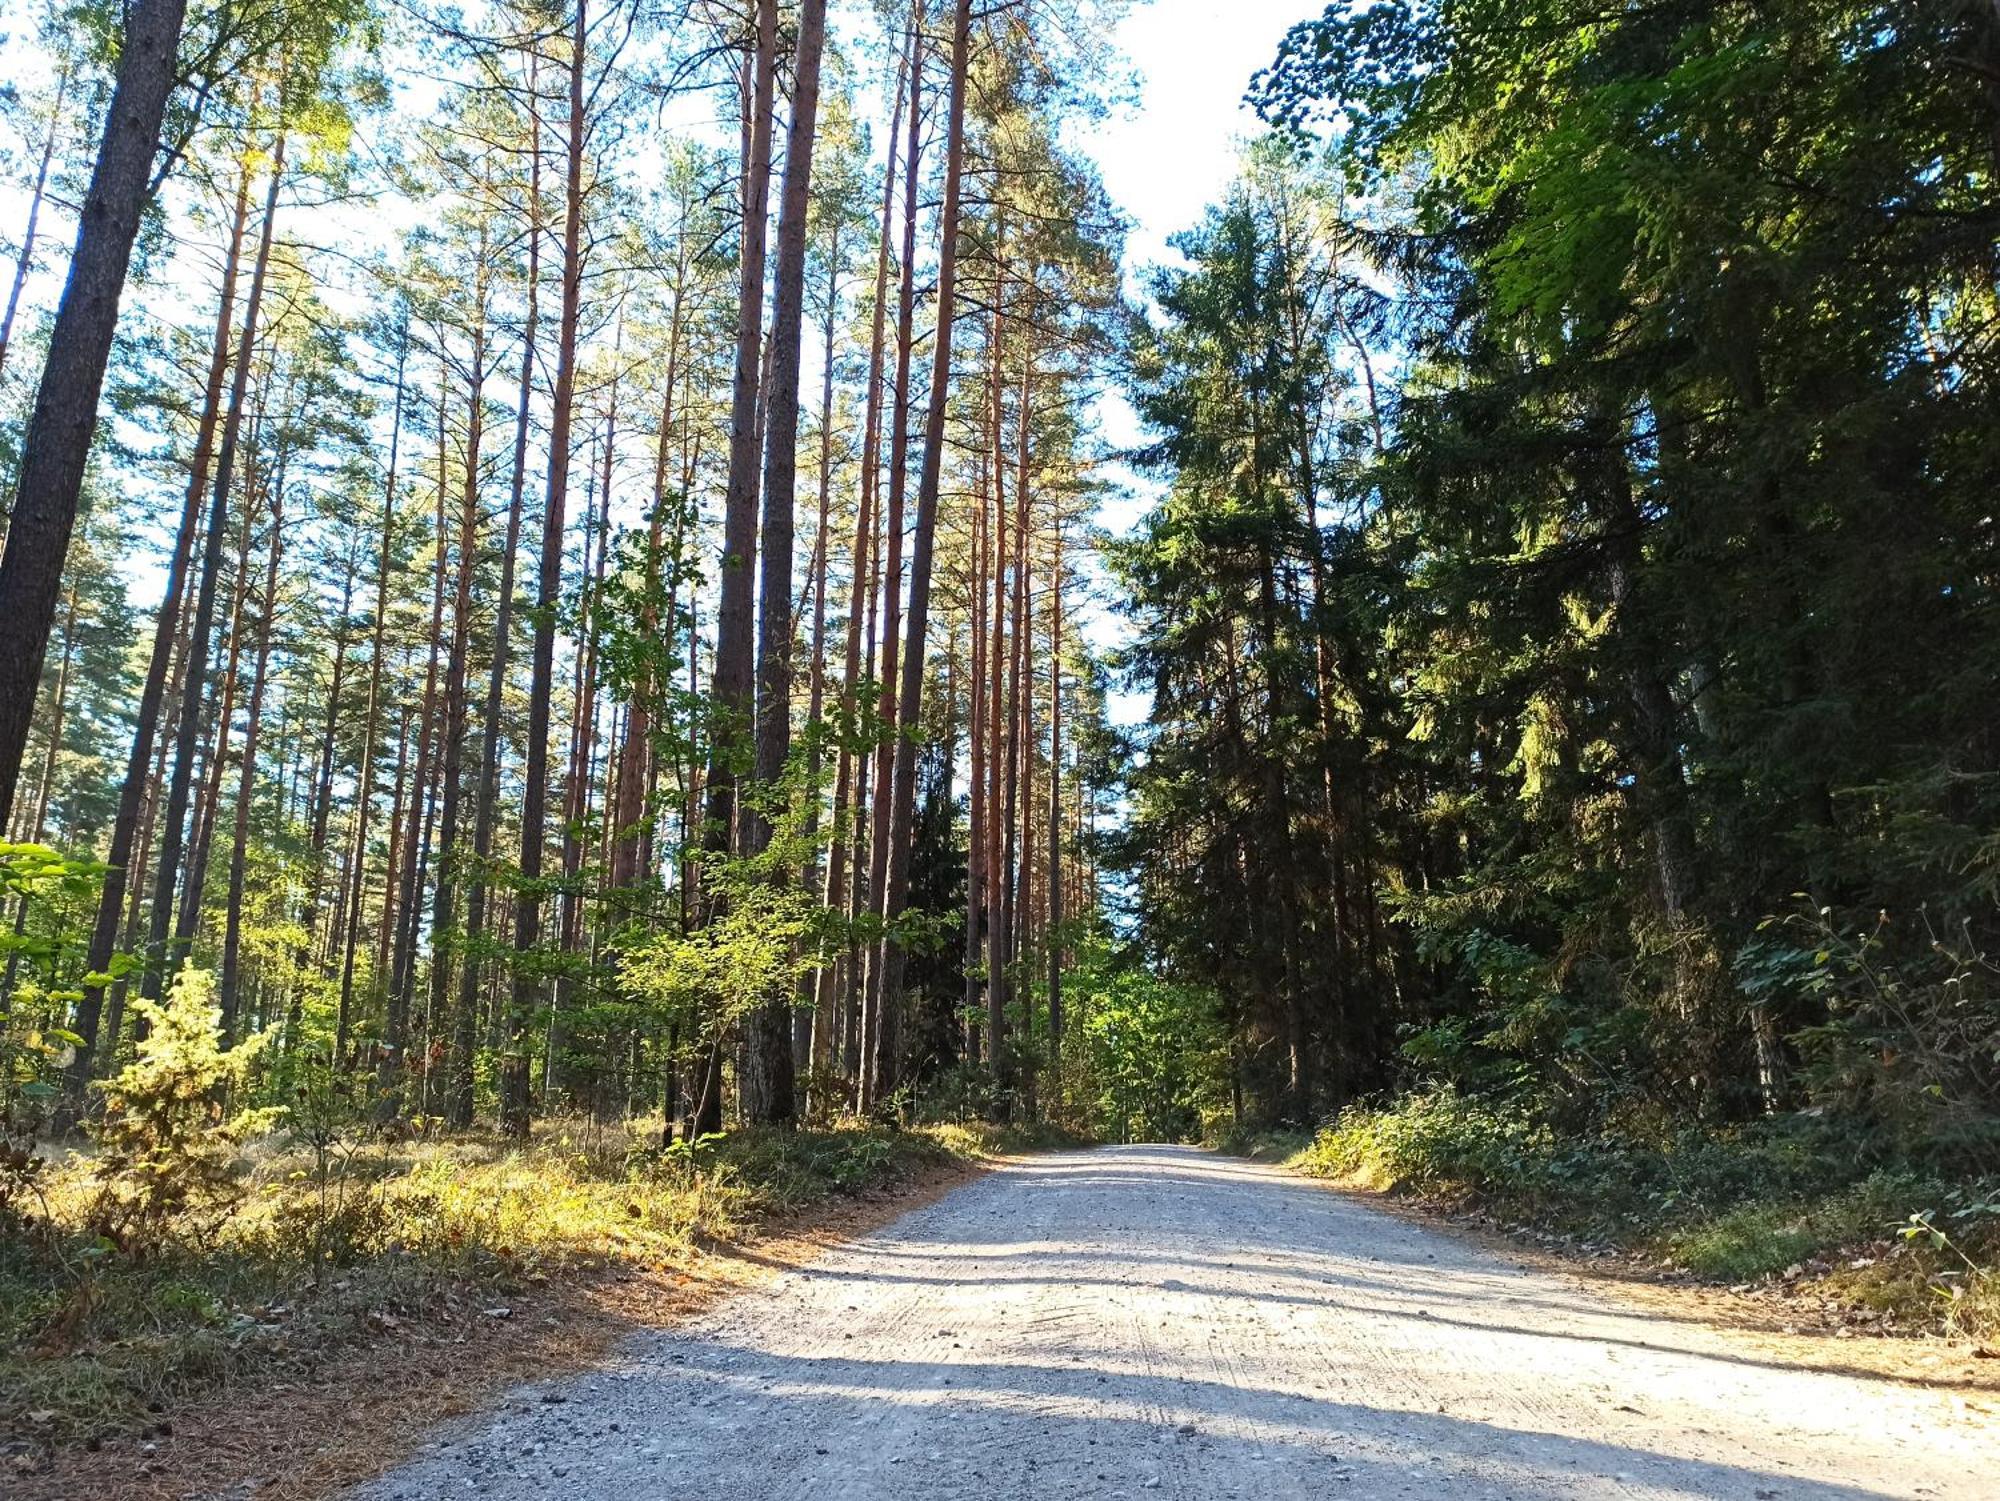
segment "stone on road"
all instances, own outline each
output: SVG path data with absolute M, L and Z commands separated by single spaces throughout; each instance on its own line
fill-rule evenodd
M 636 1335 L 605 1368 L 519 1391 L 503 1410 L 449 1432 L 422 1456 L 357 1493 L 367 1501 L 701 1498 L 705 1501 L 848 1498 L 1449 1498 L 1453 1501 L 1534 1501 L 1538 1498 L 1734 1498 L 1751 1501 L 1829 1501 L 1883 1496 L 1988 1501 L 2000 1496 L 2000 1443 L 1952 1394 L 1865 1376 L 1791 1368 L 1748 1339 L 1626 1306 L 1560 1275 L 1515 1268 L 1488 1251 L 1267 1168 L 1185 1147 L 1127 1147 L 1058 1154 L 1011 1163 L 888 1226 L 675 1329 Z

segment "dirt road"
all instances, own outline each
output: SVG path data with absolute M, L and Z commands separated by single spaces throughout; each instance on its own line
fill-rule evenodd
M 1452 1498 L 1740 1498 L 1749 1501 L 1826 1501 L 1861 1497 L 2000 1498 L 2000 1432 L 1987 1412 L 1948 1392 L 1787 1366 L 1753 1341 L 1623 1306 L 1565 1276 L 1518 1269 L 1492 1253 L 1263 1167 L 1184 1148 L 1134 1147 L 1061 1154 L 1007 1166 L 680 1329 L 637 1338 L 610 1367 L 517 1393 L 501 1411 L 442 1437 L 414 1462 L 358 1493 L 369 1501 L 478 1497 L 488 1501 L 833 1498 Z

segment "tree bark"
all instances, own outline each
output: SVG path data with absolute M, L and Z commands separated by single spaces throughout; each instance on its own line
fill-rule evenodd
M 802 0 L 793 70 L 794 81 L 779 221 L 770 352 L 764 383 L 766 401 L 757 694 L 754 776 L 767 797 L 781 784 L 789 754 L 793 664 L 792 578 L 794 565 L 797 452 L 808 217 L 826 0 Z M 791 1043 L 792 996 L 789 988 L 763 998 L 751 1017 L 747 1072 L 743 1084 L 745 1115 L 753 1123 L 789 1124 L 796 1115 L 796 1083 Z M 742 815 L 744 853 L 761 854 L 771 839 L 771 825 L 758 809 Z
M 223 420 L 203 556 L 189 636 L 174 766 L 168 788 L 158 866 L 155 875 L 146 967 L 142 974 L 141 996 L 157 999 L 168 967 L 167 941 L 184 844 L 184 829 L 201 707 L 207 692 L 207 656 L 227 510 L 274 231 L 277 199 L 284 172 L 285 134 L 281 127 L 275 141 L 258 247 L 228 403 Z
M 5 364 L 21 296 L 32 268 L 40 212 L 43 204 L 72 71 L 71 65 L 65 62 L 58 74 L 57 85 L 31 196 L 21 245 L 4 314 L 0 314 L 0 373 L 4 373 Z
M 528 92 L 530 119 L 527 256 L 520 372 L 517 387 L 510 490 L 495 614 L 493 645 L 482 715 L 481 754 L 475 804 L 471 881 L 467 899 L 465 951 L 461 968 L 458 1007 L 461 1028 L 478 1010 L 482 969 L 478 952 L 486 931 L 489 903 L 489 870 L 499 797 L 500 726 L 505 686 L 511 660 L 514 590 L 525 494 L 527 456 L 539 311 L 541 139 L 538 53 L 530 52 Z
M 219 989 L 222 1046 L 228 1047 L 236 1035 L 239 1007 L 242 915 L 246 879 L 250 810 L 254 792 L 260 727 L 271 652 L 272 629 L 283 546 L 283 496 L 281 488 L 272 495 L 268 549 L 251 686 L 246 705 L 246 725 L 237 787 Z
M 140 216 L 150 191 L 166 101 L 174 83 L 186 0 L 134 0 L 127 12 L 116 77 L 65 287 L 53 325 L 49 351 L 26 432 L 5 550 L 0 556 L 0 828 L 11 814 L 96 422 L 98 404 Z
M 956 307 L 956 280 L 971 0 L 958 0 L 953 27 L 943 197 L 940 212 L 940 251 L 936 285 L 937 323 L 913 544 L 906 646 L 903 656 L 899 722 L 907 728 L 896 744 L 888 877 L 881 908 L 885 926 L 883 977 L 874 1062 L 878 1096 L 896 1086 L 899 1067 L 893 1014 L 900 995 L 906 956 L 892 929 L 907 905 L 913 828 L 917 743 L 922 703 L 925 654 Z
M 902 614 L 903 543 L 910 430 L 910 384 L 913 347 L 917 202 L 922 85 L 924 7 L 919 3 L 912 19 L 911 98 L 904 161 L 901 256 L 897 321 L 897 360 L 892 402 L 892 427 L 883 565 L 879 586 L 881 603 L 881 738 L 875 752 L 868 852 L 870 900 L 877 917 L 886 920 L 893 777 L 900 708 L 896 685 Z M 866 1113 L 878 1104 L 883 1076 L 881 1035 L 897 995 L 883 987 L 887 937 L 876 944 L 869 967 L 861 1015 L 862 1051 L 861 1106 Z M 896 1045 L 891 1042 L 886 1056 L 893 1060 Z
M 762 386 L 762 316 L 766 250 L 777 14 L 776 0 L 758 0 L 754 8 L 754 36 L 744 69 L 745 116 L 736 350 L 730 414 L 730 442 L 714 663 L 710 684 L 712 721 L 703 848 L 713 855 L 737 849 L 739 766 L 753 711 L 753 581 L 757 550 L 759 429 Z M 705 1065 L 695 1124 L 697 1135 L 721 1130 L 720 1045 L 712 1038 Z
M 861 468 L 854 540 L 850 556 L 850 595 L 843 664 L 841 707 L 841 740 L 836 769 L 832 840 L 827 870 L 826 907 L 847 916 L 854 894 L 849 877 L 850 847 L 858 854 L 861 767 L 852 749 L 858 714 L 864 639 L 872 646 L 872 631 L 864 631 L 864 615 L 874 597 L 872 580 L 875 537 L 882 383 L 884 364 L 889 256 L 894 190 L 897 174 L 897 135 L 918 45 L 916 27 L 911 26 L 908 56 L 898 74 L 895 104 L 890 113 L 890 142 L 884 176 L 872 305 L 870 353 L 864 411 Z M 854 993 L 860 950 L 851 941 L 836 967 L 836 1004 L 841 1005 L 842 1064 L 852 1076 L 853 1066 L 846 1060 L 854 1007 L 846 998 Z
M 363 746 L 359 763 L 350 860 L 340 989 L 336 1012 L 334 1064 L 337 1071 L 346 1067 L 352 1020 L 352 1001 L 365 878 L 368 827 L 374 793 L 390 572 L 392 567 L 395 524 L 395 492 L 405 390 L 408 332 L 406 324 L 399 335 L 390 449 L 386 468 L 376 580 L 369 677 L 364 719 Z M 390 899 L 385 885 L 385 909 Z
M 150 767 L 181 622 L 187 571 L 191 561 L 229 364 L 236 288 L 248 215 L 250 178 L 246 163 L 239 175 L 201 409 L 177 533 L 159 611 L 107 856 L 108 868 L 95 919 L 85 970 L 92 975 L 105 974 L 116 950 L 128 888 L 135 896 L 141 884 L 132 877 L 143 870 L 143 859 L 134 859 L 152 782 Z M 81 1039 L 65 1075 L 64 1120 L 73 1119 L 84 1105 L 84 1091 L 93 1070 L 105 987 L 86 984 L 72 1026 Z
M 564 226 L 557 365 L 552 404 L 546 503 L 538 575 L 521 833 L 521 880 L 515 901 L 513 943 L 516 956 L 506 1054 L 502 1062 L 501 1127 L 515 1139 L 526 1138 L 529 1121 L 527 1042 L 530 1022 L 540 988 L 533 954 L 541 939 L 541 884 L 548 780 L 548 736 L 550 724 L 556 608 L 561 589 L 563 521 L 569 477 L 583 255 L 582 220 L 587 122 L 586 114 L 587 0 L 577 0 L 569 57 Z
M 476 1018 L 470 1007 L 451 1011 L 451 948 L 459 946 L 461 964 L 472 966 L 454 933 L 458 881 L 458 831 L 464 748 L 468 717 L 466 659 L 470 644 L 474 573 L 478 559 L 480 520 L 480 468 L 484 430 L 488 334 L 488 269 L 483 229 L 473 292 L 473 318 L 467 374 L 467 410 L 453 611 L 453 632 L 445 687 L 442 801 L 431 932 L 430 1008 L 434 1027 L 450 1018 L 453 1031 L 446 1113 L 447 1123 L 460 1130 L 472 1125 Z

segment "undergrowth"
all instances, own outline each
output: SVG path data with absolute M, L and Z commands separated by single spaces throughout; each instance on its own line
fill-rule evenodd
M 1469 1208 L 1597 1245 L 1637 1250 L 1711 1281 L 1739 1284 L 1770 1278 L 1812 1287 L 1853 1308 L 1870 1310 L 1901 1327 L 1942 1328 L 1987 1340 L 2000 1334 L 2000 1181 L 1965 1163 L 1895 1160 L 1855 1133 L 1813 1116 L 1781 1118 L 1728 1129 L 1684 1129 L 1648 1137 L 1633 1134 L 1563 1135 L 1532 1114 L 1446 1090 L 1406 1096 L 1389 1107 L 1352 1107 L 1284 1159 L 1298 1171 L 1380 1191 L 1407 1193 L 1441 1206 Z
M 92 1149 L 57 1157 L 41 1172 L 37 1207 L 0 1233 L 0 1445 L 89 1440 L 153 1424 L 179 1404 L 256 1367 L 307 1366 L 328 1347 L 422 1322 L 449 1339 L 453 1325 L 508 1314 L 507 1300 L 551 1280 L 611 1267 L 677 1267 L 703 1241 L 728 1241 L 840 1195 L 888 1186 L 942 1165 L 1048 1144 L 1042 1131 L 972 1125 L 737 1132 L 658 1152 L 658 1121 L 615 1125 L 544 1122 L 524 1147 L 479 1137 L 313 1139 L 311 1132 L 271 1132 L 235 1153 L 236 1205 L 226 1216 L 206 1216 L 135 1249 L 108 1240 L 102 1221 L 105 1152 Z

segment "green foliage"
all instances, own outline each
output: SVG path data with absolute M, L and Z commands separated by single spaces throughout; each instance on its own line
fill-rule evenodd
M 1806 1271 L 1825 1282 L 1829 1295 L 1929 1323 L 1942 1311 L 1955 1326 L 1980 1334 L 1995 1327 L 1991 1266 L 2000 1252 L 2000 1212 L 1994 1209 L 1994 1179 L 1941 1175 L 1937 1168 L 1895 1158 L 1882 1138 L 1829 1117 L 1802 1117 L 1722 1131 L 1682 1128 L 1661 1136 L 1565 1134 L 1525 1105 L 1506 1106 L 1447 1089 L 1407 1095 L 1388 1108 L 1350 1107 L 1289 1160 L 1302 1172 L 1460 1207 L 1468 1205 L 1589 1243 L 1636 1248 L 1712 1280 L 1738 1282 L 1782 1274 L 1795 1280 Z M 1895 1244 L 1900 1236 L 1930 1253 L 1914 1259 Z
M 268 1112 L 232 1109 L 231 1094 L 242 1089 L 263 1039 L 260 1034 L 224 1052 L 212 978 L 192 968 L 181 970 L 165 1003 L 134 1002 L 144 1029 L 133 1063 L 99 1085 L 105 1105 L 92 1127 L 101 1151 L 95 1167 L 98 1187 L 90 1217 L 93 1230 L 121 1249 L 138 1257 L 154 1254 L 175 1238 L 205 1243 L 239 1204 L 245 1191 L 238 1168 L 241 1142 L 270 1123 Z
M 2000 659 L 1990 521 L 2000 389 L 1991 247 L 2000 96 L 1980 82 L 2000 59 L 2000 14 L 1974 4 L 1884 9 L 1854 0 L 1692 0 L 1611 10 L 1582 1 L 1386 0 L 1301 23 L 1252 93 L 1278 131 L 1153 285 L 1154 314 L 1134 335 L 1132 386 L 1170 490 L 1118 557 L 1139 626 L 1131 664 L 1155 692 L 1123 860 L 1136 879 L 1149 944 L 1229 996 L 1252 1118 L 1305 1123 L 1367 1091 L 1444 1084 L 1580 1140 L 1823 1110 L 1916 1160 L 1990 1166 L 2000 1105 L 2000 1038 L 1992 993 L 2000 771 L 1987 690 Z
M 1216 995 L 1204 987 L 1169 980 L 1148 969 L 1136 956 L 1098 943 L 1086 949 L 1066 982 L 1073 1019 L 1070 1046 L 1074 1065 L 1065 1080 L 1067 1090 L 1089 1109 L 1092 1127 L 1101 1140 L 1197 1140 L 1226 1105 L 1227 1036 Z

